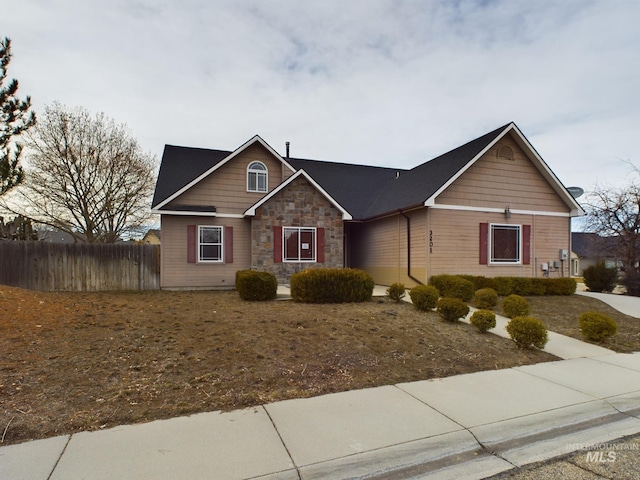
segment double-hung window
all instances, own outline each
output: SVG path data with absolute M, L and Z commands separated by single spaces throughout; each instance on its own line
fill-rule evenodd
M 286 262 L 316 262 L 317 249 L 316 248 L 316 228 L 310 227 L 283 227 L 283 260 Z
M 520 264 L 522 261 L 521 250 L 522 240 L 521 229 L 521 225 L 495 224 L 490 224 L 490 230 L 489 241 L 490 263 L 495 264 Z
M 249 164 L 247 171 L 247 191 L 252 192 L 267 192 L 268 188 L 268 171 L 266 166 L 262 163 L 256 161 Z
M 198 226 L 198 262 L 222 262 L 224 258 L 223 255 L 223 227 L 219 226 Z

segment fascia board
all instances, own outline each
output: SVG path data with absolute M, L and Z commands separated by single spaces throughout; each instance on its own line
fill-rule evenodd
M 261 199 L 243 213 L 246 216 L 255 216 L 256 210 L 261 206 L 272 198 L 294 181 L 297 177 L 303 176 L 317 190 L 334 206 L 342 213 L 342 220 L 353 220 L 352 215 L 345 209 L 334 199 L 311 177 L 302 169 L 301 169 L 282 183 L 275 189 L 267 195 Z
M 258 135 L 256 135 L 250 139 L 230 154 L 224 159 L 180 189 L 157 205 L 151 207 L 158 210 L 182 194 L 226 164 L 245 150 L 255 143 L 259 143 L 275 157 L 278 161 L 282 163 L 293 172 L 296 170 L 269 145 Z

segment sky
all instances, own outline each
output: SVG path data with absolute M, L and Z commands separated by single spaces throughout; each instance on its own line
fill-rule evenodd
M 564 185 L 592 190 L 596 185 L 620 188 L 635 177 L 629 162 L 640 168 L 640 0 L 305 0 L 19 0 L 0 0 L 0 37 L 11 38 L 13 56 L 7 75 L 20 81 L 19 97 L 30 95 L 35 113 L 56 102 L 70 107 L 81 106 L 94 113 L 102 112 L 128 127 L 143 149 L 156 155 L 159 164 L 164 144 L 233 150 L 257 134 L 284 156 L 286 140 L 290 142 L 292 157 L 410 169 L 513 120 Z

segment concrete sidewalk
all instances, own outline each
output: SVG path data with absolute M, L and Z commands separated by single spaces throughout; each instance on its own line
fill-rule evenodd
M 385 479 L 434 478 L 484 478 L 521 466 L 640 432 L 640 354 L 615 354 L 609 350 L 551 333 L 546 350 L 568 360 L 346 392 L 304 399 L 289 400 L 231 412 L 213 412 L 94 432 L 84 432 L 0 448 L 0 480 L 148 479 L 260 479 L 271 480 L 365 478 Z M 502 336 L 506 319 L 501 318 L 495 331 Z
M 606 442 L 640 432 L 640 354 L 611 354 L 437 379 L 280 402 L 226 413 L 216 412 L 59 437 L 0 448 L 0 476 L 3 480 L 146 479 L 266 479 L 270 480 L 364 478 L 394 479 L 409 478 L 484 478 L 519 466 L 565 454 L 588 445 Z

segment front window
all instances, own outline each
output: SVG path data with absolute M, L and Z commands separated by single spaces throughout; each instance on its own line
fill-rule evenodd
M 521 261 L 521 225 L 506 225 L 492 224 L 490 234 L 490 247 L 491 263 L 498 264 L 519 264 Z
M 223 227 L 217 226 L 199 226 L 198 239 L 198 262 L 223 262 Z
M 268 171 L 266 166 L 260 162 L 253 162 L 248 166 L 247 173 L 247 190 L 250 192 L 267 192 L 268 178 Z
M 283 257 L 285 262 L 316 262 L 316 228 L 294 227 L 283 227 L 283 245 L 284 255 Z

